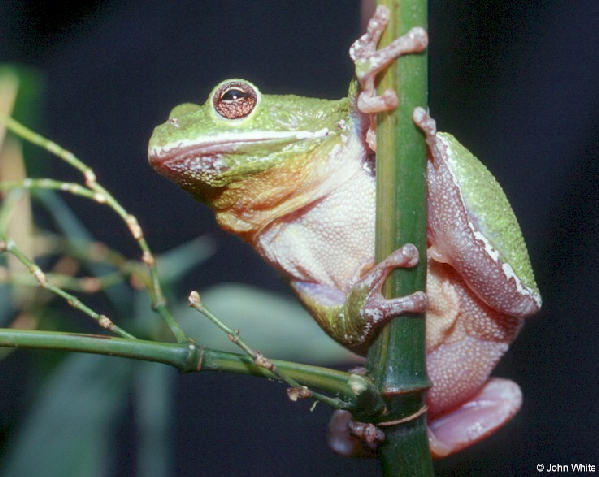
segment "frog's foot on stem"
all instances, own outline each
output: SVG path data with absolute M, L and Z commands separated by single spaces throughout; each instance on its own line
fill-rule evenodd
M 418 107 L 414 109 L 412 116 L 414 122 L 425 134 L 427 144 L 434 153 L 437 147 L 438 147 L 435 140 L 437 131 L 436 128 L 436 122 L 423 107 Z
M 517 384 L 505 379 L 491 379 L 473 396 L 462 405 L 429 421 L 427 429 L 431 454 L 433 458 L 442 458 L 458 452 L 482 440 L 502 426 L 512 418 L 521 406 L 522 398 L 521 392 Z M 339 455 L 347 457 L 374 458 L 377 454 L 378 447 L 384 439 L 384 433 L 374 425 L 355 422 L 349 412 L 337 410 L 333 415 L 329 423 L 327 442 L 330 448 Z
M 337 410 L 333 414 L 329 423 L 327 434 L 327 444 L 336 454 L 346 457 L 372 458 L 376 457 L 379 444 L 384 440 L 385 436 L 382 430 L 373 425 L 352 420 L 352 416 L 350 412 L 343 410 Z
M 354 287 L 354 290 L 368 290 L 366 298 L 358 311 L 364 327 L 357 343 L 350 348 L 360 351 L 370 340 L 378 329 L 385 325 L 389 320 L 404 313 L 424 313 L 428 305 L 427 295 L 422 290 L 403 297 L 388 299 L 382 295 L 382 287 L 390 272 L 397 268 L 413 268 L 418 262 L 418 249 L 412 244 L 405 244 L 384 260 L 377 264 L 362 277 Z M 362 294 L 358 291 L 356 295 Z
M 375 78 L 377 74 L 386 68 L 399 56 L 409 53 L 418 53 L 424 51 L 428 44 L 428 37 L 426 31 L 421 27 L 414 27 L 406 34 L 395 40 L 384 48 L 377 50 L 377 45 L 389 21 L 389 10 L 383 6 L 379 6 L 376 10 L 374 16 L 370 19 L 366 33 L 353 44 L 350 49 L 350 56 L 354 62 L 356 69 L 356 76 L 360 83 L 362 89 L 357 100 L 358 109 L 363 113 L 375 113 L 395 109 L 399 103 L 396 93 L 389 89 L 379 96 L 375 96 Z
M 405 313 L 421 313 L 427 310 L 428 302 L 426 294 L 420 291 L 404 297 L 386 299 L 382 294 L 382 287 L 390 272 L 397 268 L 412 268 L 418 263 L 418 249 L 412 244 L 405 244 L 384 260 L 365 272 L 363 266 L 357 270 L 355 280 L 348 290 L 344 291 L 330 286 L 312 282 L 291 282 L 291 286 L 322 328 L 334 339 L 356 353 L 365 354 L 369 342 L 378 330 L 391 319 Z

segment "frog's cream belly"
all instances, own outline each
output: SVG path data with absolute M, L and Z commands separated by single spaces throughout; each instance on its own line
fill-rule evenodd
M 371 175 L 363 170 L 353 176 L 346 182 L 324 197 L 285 217 L 278 220 L 265 229 L 256 243 L 256 248 L 262 256 L 292 281 L 313 282 L 333 287 L 344 292 L 348 291 L 355 279 L 358 272 L 366 265 L 372 263 L 374 251 L 375 181 Z

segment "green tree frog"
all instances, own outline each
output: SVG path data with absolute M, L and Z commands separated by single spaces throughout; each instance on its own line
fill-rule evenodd
M 427 294 L 420 292 L 403 298 L 385 299 L 381 293 L 382 283 L 393 268 L 414 266 L 419 259 L 415 247 L 408 244 L 378 264 L 374 264 L 375 216 L 375 140 L 371 114 L 397 107 L 397 96 L 390 90 L 377 97 L 374 91 L 374 76 L 400 55 L 422 51 L 427 45 L 426 31 L 418 27 L 379 51 L 376 46 L 389 18 L 386 10 L 378 8 L 366 32 L 349 50 L 355 63 L 357 80 L 351 84 L 348 98 L 333 100 L 263 94 L 253 83 L 239 79 L 224 80 L 213 89 L 204 105 L 184 104 L 173 109 L 167 122 L 155 128 L 149 143 L 149 161 L 153 168 L 214 210 L 220 226 L 253 245 L 258 253 L 286 277 L 294 291 L 322 328 L 335 340 L 357 353 L 364 353 L 372 336 L 383 323 L 404 312 L 426 312 L 427 369 L 432 383 L 427 399 L 431 450 L 436 457 L 451 454 L 485 437 L 510 419 L 521 406 L 521 393 L 516 383 L 488 376 L 519 331 L 523 318 L 539 311 L 541 300 L 517 221 L 503 191 L 485 167 L 451 135 L 437 132 L 433 121 L 421 107 L 413 113 L 415 123 L 423 130 L 428 146 L 428 205 Z M 351 444 L 337 443 L 338 452 L 352 453 Z

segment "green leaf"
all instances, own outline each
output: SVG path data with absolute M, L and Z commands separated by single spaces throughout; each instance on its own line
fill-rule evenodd
M 136 448 L 138 468 L 138 475 L 146 477 L 160 477 L 170 475 L 173 467 L 173 445 L 174 439 L 173 430 L 174 416 L 172 415 L 175 384 L 174 379 L 176 373 L 170 368 L 160 364 L 152 363 L 138 363 L 135 372 L 135 416 L 139 439 Z
M 108 359 L 102 356 L 75 354 L 68 357 L 45 384 L 38 400 L 20 428 L 15 441 L 10 442 L 2 475 L 8 477 L 38 476 L 51 477 L 98 477 L 108 475 L 112 463 L 107 457 L 116 454 L 114 432 L 124 411 L 134 363 L 123 359 Z
M 181 244 L 159 256 L 159 268 L 161 281 L 166 284 L 175 283 L 181 280 L 185 274 L 212 256 L 216 249 L 215 242 L 209 237 L 205 236 L 201 236 Z

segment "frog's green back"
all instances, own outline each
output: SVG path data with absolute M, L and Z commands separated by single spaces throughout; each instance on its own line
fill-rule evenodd
M 480 161 L 451 135 L 446 132 L 437 134 L 449 143 L 452 152 L 451 168 L 461 186 L 460 189 L 464 200 L 471 212 L 470 217 L 481 229 L 489 241 L 501 255 L 501 259 L 512 267 L 523 284 L 538 294 L 539 293 L 524 240 L 515 215 L 503 190 L 494 177 Z

